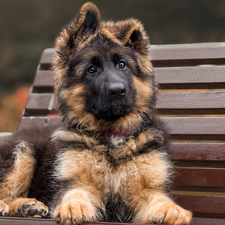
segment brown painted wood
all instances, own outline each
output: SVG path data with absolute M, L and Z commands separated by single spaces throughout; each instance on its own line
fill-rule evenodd
M 225 210 L 225 196 L 212 196 L 184 195 L 176 195 L 175 198 L 176 202 L 180 205 L 186 209 L 193 211 L 191 212 L 199 213 L 218 214 L 224 214 Z
M 24 218 L 20 218 L 4 217 L 0 217 L 0 224 L 9 225 L 31 225 L 29 224 L 36 225 L 56 225 L 56 223 L 51 219 L 42 219 Z M 225 219 L 221 219 L 203 218 L 193 218 L 191 223 L 189 224 L 192 225 L 221 225 L 225 224 Z M 134 225 L 134 223 L 122 223 L 104 222 L 96 222 L 92 223 L 85 223 L 82 225 L 92 225 L 90 224 L 97 225 Z
M 167 60 L 188 59 L 208 59 L 221 58 L 225 58 L 225 43 L 194 43 L 192 44 L 178 44 L 158 45 L 151 45 L 150 50 L 150 52 L 151 60 L 155 61 L 156 60 Z
M 55 220 L 47 219 L 41 219 L 27 218 L 11 217 L 0 217 L 0 224 L 3 225 L 32 225 L 30 224 L 35 225 L 55 225 L 57 224 L 53 221 Z
M 225 187 L 225 181 L 224 176 L 225 178 L 225 169 L 223 168 L 189 168 L 179 167 L 175 167 L 175 169 L 177 176 L 175 176 L 175 185 L 180 186 L 187 186 L 206 187 Z
M 224 77 L 225 70 L 225 66 L 202 66 L 196 67 L 186 67 L 156 68 L 154 69 L 155 73 L 156 81 L 160 86 L 161 89 L 169 89 L 167 88 L 177 89 L 181 88 L 182 89 L 189 88 L 194 89 L 225 88 L 225 75 Z M 53 81 L 55 74 L 52 70 L 38 70 L 35 77 L 33 84 L 34 89 L 44 89 L 53 90 Z
M 39 116 L 41 117 L 27 116 L 23 116 L 21 120 L 20 126 L 18 130 L 21 130 L 22 128 L 26 128 L 30 129 L 38 127 L 41 127 L 46 126 L 44 127 L 50 126 L 61 125 L 61 118 L 59 117 Z
M 198 43 L 196 44 L 187 44 L 165 45 L 151 45 L 149 52 L 149 54 L 154 66 L 165 65 L 169 64 L 170 65 L 189 65 L 204 64 L 212 64 L 216 63 L 220 64 L 225 63 L 225 43 Z M 41 66 L 42 65 L 52 64 L 52 55 L 55 55 L 56 53 L 54 49 L 49 48 L 49 49 L 44 50 L 40 62 Z
M 42 127 L 47 126 L 47 122 L 46 124 L 47 118 L 45 117 L 27 117 L 23 116 L 20 123 L 18 130 L 20 130 L 24 128 L 31 129 L 29 128 Z
M 165 45 L 152 45 L 150 48 L 150 57 L 152 62 L 155 67 L 160 66 L 186 66 L 206 64 L 225 64 L 225 52 L 224 54 L 225 43 L 197 43 L 195 44 L 187 44 Z
M 0 224 L 9 225 L 31 225 L 29 224 L 36 225 L 56 225 L 56 223 L 51 219 L 42 219 L 24 218 L 20 218 L 4 217 L 0 217 Z M 221 219 L 203 218 L 193 218 L 190 224 L 191 225 L 221 225 L 225 224 L 225 219 Z M 97 225 L 135 225 L 132 223 L 122 223 L 104 222 L 96 222 L 92 223 L 85 223 L 82 225 L 92 225 L 90 224 Z
M 48 126 L 61 125 L 62 125 L 62 122 L 60 117 L 48 117 L 47 120 Z
M 171 138 L 176 139 L 194 139 L 215 140 L 225 140 L 225 117 L 161 117 L 162 121 L 166 124 L 170 131 L 171 137 Z
M 40 90 L 46 91 L 45 90 L 53 92 L 51 91 L 53 91 L 53 87 L 54 83 L 53 81 L 55 74 L 52 70 L 37 70 L 33 84 L 33 88 Z
M 53 114 L 57 113 L 56 107 L 56 103 L 55 99 L 54 94 L 50 93 L 31 93 L 27 102 L 27 104 L 25 110 L 25 115 L 29 115 L 34 114 L 34 115 L 43 114 Z
M 201 92 L 162 92 L 157 95 L 158 100 L 156 106 L 157 109 L 160 114 L 174 114 L 178 109 L 179 114 L 184 113 L 186 114 L 189 109 L 190 113 L 193 109 L 193 114 L 200 113 L 206 114 L 207 110 L 214 114 L 225 113 L 225 106 L 224 102 L 225 96 L 225 92 L 221 91 L 212 91 L 208 92 L 205 91 Z M 55 100 L 53 106 L 49 105 L 53 99 L 53 95 L 49 93 L 31 93 L 26 106 L 26 110 L 32 113 L 42 113 L 40 114 L 57 113 L 57 106 Z
M 202 91 L 198 92 L 162 92 L 158 93 L 157 98 L 157 102 L 156 107 L 161 114 L 172 114 L 179 110 L 179 113 L 186 113 L 187 115 L 187 111 L 191 112 L 192 109 L 194 114 L 199 113 L 207 114 L 207 110 L 211 112 L 209 113 L 216 114 L 221 113 L 221 114 L 225 113 L 225 106 L 224 102 L 225 96 L 225 91 Z
M 225 70 L 225 66 L 221 66 L 205 65 L 207 66 L 183 67 L 162 67 L 154 68 L 155 74 L 156 82 L 159 83 L 161 89 L 183 89 L 187 88 L 196 89 L 225 88 L 225 75 L 224 77 Z
M 183 160 L 202 161 L 225 161 L 225 143 L 180 143 L 172 142 L 171 145 L 169 152 L 170 156 L 172 160 Z
M 202 139 L 221 140 L 225 141 L 225 117 L 162 117 L 161 119 L 163 120 L 169 129 L 170 130 L 171 138 L 176 139 L 174 138 L 181 139 Z M 32 111 L 32 109 L 34 113 L 40 113 L 49 112 L 50 115 L 54 112 L 52 111 L 46 111 L 46 109 L 42 110 L 35 106 L 32 108 L 27 108 Z M 51 119 L 54 120 L 54 118 Z

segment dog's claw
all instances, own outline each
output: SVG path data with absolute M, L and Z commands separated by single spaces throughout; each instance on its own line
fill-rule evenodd
M 87 218 L 83 215 L 82 218 L 84 220 Z
M 163 219 L 162 219 L 159 221 L 161 225 L 163 223 Z

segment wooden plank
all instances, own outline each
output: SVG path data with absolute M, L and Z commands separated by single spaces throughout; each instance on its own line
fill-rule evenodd
M 172 142 L 171 145 L 169 152 L 170 156 L 172 160 L 185 160 L 204 161 L 225 161 L 225 143 L 180 143 Z
M 225 169 L 223 168 L 195 168 L 189 167 L 191 168 L 179 167 L 175 167 L 175 171 L 177 175 L 176 177 L 175 175 L 175 185 L 180 186 L 186 186 L 205 187 L 225 187 L 225 178 L 224 180 L 225 174 Z
M 51 219 L 40 219 L 28 218 L 12 217 L 0 217 L 0 224 L 9 225 L 56 225 L 55 221 Z
M 56 55 L 56 52 L 54 48 L 47 48 L 43 51 L 40 61 L 40 65 L 51 65 L 52 63 L 53 55 Z
M 62 122 L 60 117 L 48 117 L 47 122 L 49 127 L 50 126 L 59 125 L 59 126 L 62 125 Z
M 176 195 L 175 197 L 176 201 L 178 204 L 186 209 L 190 210 L 195 213 L 199 213 L 216 214 L 224 214 L 225 210 L 225 196 L 210 196 L 184 195 Z
M 55 73 L 53 71 L 49 70 L 37 70 L 33 84 L 33 88 L 36 89 L 41 90 L 45 90 L 53 92 L 54 79 Z
M 46 126 L 46 117 L 25 117 L 23 116 L 20 123 L 18 130 L 20 130 L 24 128 L 30 129 L 31 128 L 38 127 L 42 127 Z
M 225 70 L 225 66 L 214 66 L 210 65 L 210 66 L 206 65 L 208 66 L 182 67 L 172 67 L 170 68 L 166 67 L 162 67 L 154 68 L 156 81 L 160 86 L 161 89 L 165 88 L 166 89 L 170 88 L 171 89 L 179 89 L 179 88 L 183 89 L 187 88 L 196 89 L 201 89 L 201 88 L 205 89 L 214 88 L 214 89 L 219 88 L 225 88 L 225 75 L 224 77 Z
M 57 113 L 56 107 L 56 103 L 55 99 L 54 94 L 48 93 L 31 93 L 27 102 L 27 104 L 25 110 L 25 115 L 29 115 L 34 114 L 34 115 L 43 114 L 53 114 Z
M 211 140 L 225 140 L 225 117 L 161 117 L 161 118 L 170 130 L 171 138 L 186 139 L 190 139 L 192 138 L 197 139 L 202 139 L 200 138 L 207 139 L 207 140 L 211 138 Z M 57 119 L 58 121 L 58 118 L 52 118 L 52 120 Z
M 153 63 L 154 67 L 161 66 L 186 66 L 206 64 L 218 64 L 220 65 L 225 64 L 225 43 L 196 43 L 194 44 L 186 44 L 164 45 L 152 45 L 150 48 L 150 58 Z
M 20 126 L 18 130 L 21 130 L 23 128 L 27 128 L 42 127 L 59 125 L 60 126 L 62 124 L 61 119 L 60 117 L 53 117 L 45 116 L 41 117 L 27 116 L 23 116 L 21 120 Z
M 184 64 L 184 63 L 192 65 L 196 62 L 200 64 L 203 63 L 213 63 L 220 62 L 218 64 L 225 63 L 225 43 L 221 42 L 222 43 L 208 43 L 186 44 L 163 45 L 151 45 L 149 53 L 153 65 L 160 65 L 160 60 L 162 65 L 168 62 L 172 65 L 178 64 L 179 65 L 180 63 Z M 41 58 L 40 63 L 44 65 L 52 63 L 52 55 L 56 54 L 55 50 L 51 48 L 45 49 L 43 53 Z
M 162 121 L 166 124 L 170 131 L 171 137 L 173 139 L 194 139 L 215 140 L 225 140 L 225 117 L 161 117 Z
M 158 100 L 156 106 L 160 114 L 173 114 L 179 112 L 179 114 L 184 113 L 186 114 L 188 110 L 194 114 L 199 113 L 205 114 L 209 111 L 214 114 L 221 114 L 225 113 L 225 106 L 224 102 L 225 96 L 225 91 L 212 91 L 208 92 L 204 91 L 205 92 L 162 92 L 157 95 Z M 57 104 L 54 97 L 52 93 L 31 93 L 26 106 L 26 110 L 32 113 L 38 113 L 42 114 L 55 113 L 57 112 Z
M 150 50 L 150 54 L 151 60 L 155 61 L 156 60 L 178 60 L 183 59 L 187 60 L 196 59 L 214 59 L 225 58 L 225 45 L 224 41 L 219 43 L 203 43 L 181 44 L 177 44 L 155 45 L 151 45 Z
M 50 225 L 54 225 L 56 224 L 54 220 L 52 219 L 42 219 L 24 218 L 20 218 L 4 217 L 0 217 L 0 224 L 9 225 Z M 225 219 L 221 219 L 205 218 L 193 218 L 190 224 L 191 225 L 221 225 L 225 224 Z M 134 223 L 123 223 L 105 222 L 96 222 L 92 223 L 85 223 L 82 225 L 92 225 L 90 224 L 99 225 L 134 225 Z
M 182 88 L 181 89 L 189 88 L 194 89 L 204 88 L 202 89 L 217 88 L 225 88 L 225 75 L 224 77 L 225 70 L 225 66 L 200 66 L 198 67 L 175 67 L 167 68 L 169 67 L 157 68 L 154 69 L 155 73 L 156 82 L 159 84 L 161 89 L 165 89 L 169 88 L 176 89 Z M 52 70 L 38 70 L 33 83 L 33 87 L 37 89 L 46 89 L 53 90 L 53 86 L 54 82 L 53 81 L 55 74 Z
M 206 114 L 210 112 L 210 114 L 224 114 L 225 112 L 225 106 L 224 102 L 225 96 L 225 91 L 201 91 L 199 92 L 162 92 L 158 93 L 157 98 L 157 102 L 156 107 L 158 110 L 160 114 L 169 114 L 178 113 L 183 113 L 188 114 L 187 111 L 191 114 L 191 109 L 193 114 L 200 113 Z
M 225 70 L 225 66 L 209 66 L 201 67 L 203 66 L 195 67 L 172 67 L 171 68 L 165 67 L 160 68 L 160 67 L 154 69 L 155 73 L 156 82 L 159 84 L 161 89 L 165 88 L 182 89 L 189 88 L 193 89 L 204 88 L 204 89 L 209 88 L 225 88 L 225 75 L 224 77 Z M 47 88 L 53 91 L 53 86 L 54 82 L 53 81 L 55 74 L 52 70 L 38 70 L 34 80 L 33 87 L 38 89 Z

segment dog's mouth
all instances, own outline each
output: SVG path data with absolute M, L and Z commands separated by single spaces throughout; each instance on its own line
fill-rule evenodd
M 99 118 L 103 118 L 107 120 L 111 120 L 113 121 L 117 119 L 130 113 L 132 109 L 131 108 L 130 106 L 127 106 L 121 103 L 122 102 L 117 102 L 115 103 L 114 103 L 109 106 L 98 106 L 97 104 L 93 104 L 92 107 L 92 111 L 93 115 L 94 115 Z

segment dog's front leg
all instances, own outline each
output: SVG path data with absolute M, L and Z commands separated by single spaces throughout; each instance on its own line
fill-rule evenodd
M 136 208 L 136 214 L 133 222 L 137 223 L 166 224 L 185 225 L 189 224 L 192 218 L 192 213 L 189 211 L 182 208 L 176 204 L 168 197 L 166 193 L 163 192 L 163 190 L 157 190 L 145 189 L 135 196 Z
M 88 190 L 88 188 L 87 188 L 81 187 L 83 188 L 79 188 L 71 189 L 64 193 L 61 203 L 55 208 L 54 215 L 55 221 L 59 224 L 63 224 L 61 225 L 68 224 L 81 224 L 85 222 L 91 222 L 95 220 L 100 217 L 99 212 L 99 208 L 102 208 L 102 203 L 100 195 L 98 191 Z

